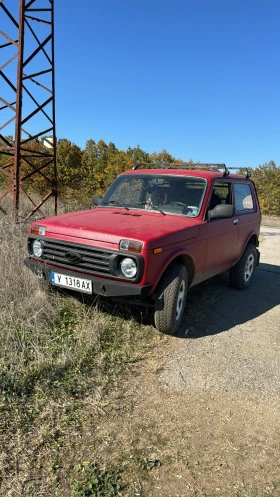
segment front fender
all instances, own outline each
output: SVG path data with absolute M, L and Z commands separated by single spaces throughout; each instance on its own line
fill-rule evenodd
M 157 286 L 165 271 L 170 264 L 176 260 L 181 259 L 183 263 L 187 268 L 190 279 L 189 283 L 191 282 L 194 276 L 195 272 L 195 262 L 191 253 L 185 250 L 181 249 L 175 249 L 177 250 L 163 252 L 160 254 L 153 254 L 153 257 L 155 257 L 154 264 L 152 264 L 152 270 L 148 276 L 147 281 L 151 281 L 149 282 L 152 283 L 152 293 L 154 292 Z

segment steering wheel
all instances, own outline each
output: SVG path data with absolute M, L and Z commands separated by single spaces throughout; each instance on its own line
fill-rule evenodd
M 170 205 L 177 205 L 185 207 L 188 207 L 188 205 L 183 203 L 184 202 L 175 201 L 173 202 L 171 202 Z

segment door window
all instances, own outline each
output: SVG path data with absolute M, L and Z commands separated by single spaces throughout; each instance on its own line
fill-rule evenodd
M 231 204 L 231 183 L 222 182 L 220 183 L 215 183 L 211 197 L 210 203 L 209 206 L 209 210 L 215 209 L 214 208 L 218 205 L 223 204 Z

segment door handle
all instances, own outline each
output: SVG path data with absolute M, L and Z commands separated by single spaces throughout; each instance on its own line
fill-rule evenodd
M 239 221 L 238 219 L 234 219 L 233 222 L 234 225 L 237 225 Z

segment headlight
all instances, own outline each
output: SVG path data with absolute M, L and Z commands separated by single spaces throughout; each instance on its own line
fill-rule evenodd
M 129 258 L 124 258 L 121 262 L 120 266 L 121 268 L 122 273 L 128 278 L 134 278 L 137 272 L 137 267 L 136 263 L 133 259 Z
M 40 240 L 35 240 L 32 245 L 33 254 L 37 257 L 41 257 L 43 250 L 42 244 Z

